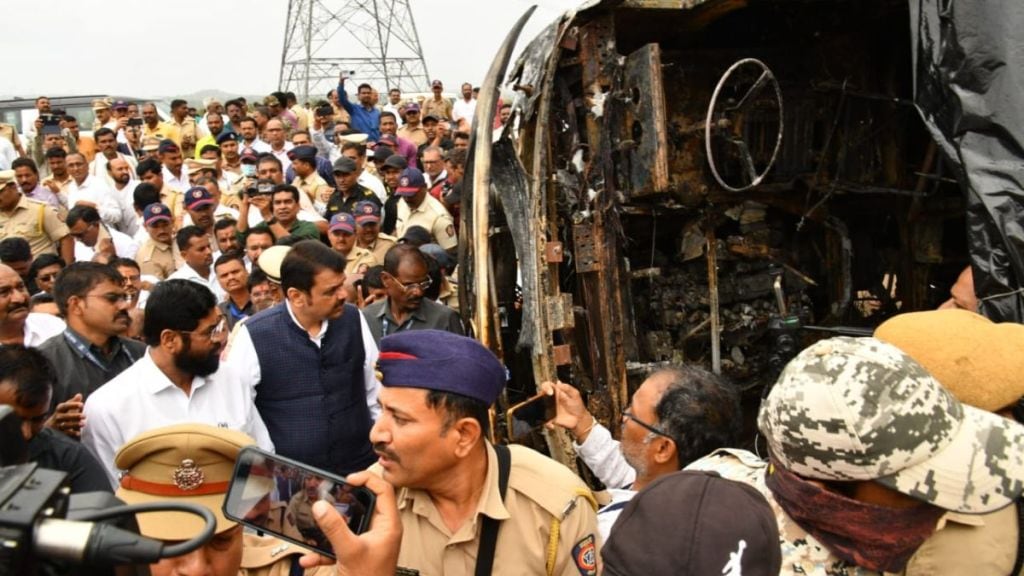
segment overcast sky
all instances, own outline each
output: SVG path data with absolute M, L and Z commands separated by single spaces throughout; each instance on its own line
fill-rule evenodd
M 266 94 L 277 87 L 288 0 L 177 0 L 173 2 L 146 0 L 3 0 L 4 35 L 0 43 L 0 61 L 5 77 L 0 93 L 6 96 L 64 95 L 101 93 L 145 97 L 187 94 L 206 89 L 218 89 L 237 94 Z M 580 0 L 410 0 L 430 76 L 442 79 L 449 90 L 466 80 L 478 85 L 511 25 L 532 3 L 540 4 L 520 39 L 519 49 L 564 11 L 578 4 Z M 347 0 L 319 0 L 329 5 L 341 5 Z

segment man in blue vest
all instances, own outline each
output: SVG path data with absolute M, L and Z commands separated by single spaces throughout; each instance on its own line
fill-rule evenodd
M 285 301 L 251 317 L 240 327 L 227 357 L 227 363 L 235 367 L 253 387 L 256 405 L 267 427 L 278 454 L 339 474 L 345 474 L 368 467 L 376 458 L 369 442 L 369 431 L 380 412 L 377 403 L 379 384 L 374 371 L 378 350 L 364 318 L 358 309 L 344 302 L 345 257 L 317 241 L 301 241 L 293 246 L 281 264 L 281 285 Z

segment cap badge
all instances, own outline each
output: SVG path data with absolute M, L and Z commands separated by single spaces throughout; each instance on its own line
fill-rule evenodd
M 200 199 L 198 198 L 202 198 L 203 195 L 201 191 L 197 190 L 192 193 L 193 198 Z
M 154 214 L 159 214 L 163 211 L 162 207 L 158 206 L 153 206 L 151 209 L 151 213 Z
M 205 475 L 202 469 L 198 467 L 192 459 L 183 459 L 180 466 L 176 468 L 172 475 L 174 483 L 180 490 L 189 491 L 195 490 L 203 484 L 205 479 Z
M 400 185 L 403 186 L 408 186 L 409 182 L 409 177 L 404 177 L 400 179 Z

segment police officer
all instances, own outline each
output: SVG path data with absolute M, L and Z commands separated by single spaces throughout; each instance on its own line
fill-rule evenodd
M 345 274 L 361 274 L 371 267 L 381 264 L 368 249 L 356 246 L 356 221 L 351 213 L 339 212 L 332 217 L 329 223 L 328 232 L 330 242 L 333 249 L 343 255 L 346 259 Z
M 405 200 L 398 203 L 395 236 L 401 238 L 409 227 L 419 226 L 430 232 L 436 244 L 450 252 L 457 248 L 457 237 L 451 216 L 441 202 L 428 194 L 428 189 L 423 173 L 415 168 L 406 168 L 401 174 L 395 194 Z
M 74 261 L 74 241 L 67 226 L 59 219 L 56 211 L 47 203 L 31 199 L 23 195 L 17 185 L 14 170 L 0 171 L 0 239 L 12 236 L 20 236 L 26 239 L 30 245 L 33 257 L 43 254 L 57 254 L 55 247 L 59 247 L 59 254 L 68 264 Z
M 357 246 L 369 250 L 378 263 L 382 263 L 388 250 L 397 243 L 397 239 L 387 234 L 383 234 L 380 229 L 381 217 L 381 207 L 374 202 L 362 201 L 355 205 L 354 215 L 357 226 Z
M 166 559 L 150 566 L 151 573 L 156 576 L 184 573 L 200 573 L 218 576 L 288 574 L 297 569 L 299 559 L 306 551 L 299 547 L 276 539 L 243 534 L 242 526 L 224 517 L 222 507 L 233 473 L 235 461 L 241 448 L 254 443 L 253 439 L 241 432 L 199 424 L 181 424 L 148 431 L 127 442 L 117 453 L 115 460 L 118 467 L 126 470 L 115 495 L 130 504 L 168 501 L 192 503 L 207 507 L 215 515 L 217 523 L 214 536 L 206 545 L 185 555 Z M 142 536 L 170 542 L 190 539 L 200 531 L 201 522 L 196 516 L 178 512 L 142 513 L 136 517 Z M 330 570 L 319 568 L 306 574 L 332 574 Z
M 332 496 L 321 491 L 325 479 L 312 475 L 307 475 L 302 481 L 302 489 L 291 497 L 285 512 L 284 533 L 294 539 L 307 542 L 318 547 L 324 547 L 325 543 L 318 529 L 312 509 L 313 504 L 319 500 L 325 500 L 333 504 L 334 500 Z
M 379 459 L 371 469 L 399 489 L 398 506 L 404 532 L 398 566 L 425 574 L 473 574 L 477 568 L 494 575 L 518 574 L 596 575 L 597 527 L 593 498 L 583 481 L 562 465 L 523 446 L 492 446 L 488 440 L 488 409 L 503 389 L 507 373 L 491 352 L 472 339 L 442 331 L 424 330 L 397 333 L 382 340 L 378 365 L 383 377 L 379 399 L 383 412 L 369 435 Z M 496 531 L 496 541 L 487 546 L 490 531 Z
M 172 211 L 166 205 L 159 203 L 147 205 L 143 210 L 143 224 L 148 234 L 149 238 L 139 249 L 136 255 L 136 261 L 139 265 L 142 274 L 155 276 L 162 280 L 167 278 L 179 268 L 184 265 L 184 261 L 173 239 Z
M 334 215 L 340 212 L 353 213 L 356 203 L 363 201 L 369 201 L 381 205 L 381 201 L 377 197 L 375 193 L 357 182 L 358 174 L 356 161 L 343 155 L 334 163 L 333 168 L 337 189 L 329 198 L 326 204 L 323 215 L 329 221 Z
M 313 204 L 325 202 L 335 190 L 317 173 L 317 148 L 310 145 L 303 145 L 294 148 L 287 153 L 297 177 L 290 183 L 307 195 Z

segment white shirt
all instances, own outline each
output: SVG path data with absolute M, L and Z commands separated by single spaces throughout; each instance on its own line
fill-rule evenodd
M 146 431 L 170 425 L 186 423 L 200 423 L 241 431 L 253 437 L 261 448 L 272 452 L 274 448 L 266 427 L 254 405 L 249 389 L 232 369 L 222 364 L 214 374 L 205 377 L 195 376 L 192 382 L 191 395 L 187 395 L 179 388 L 155 365 L 148 350 L 143 358 L 92 393 L 87 400 L 84 409 L 88 423 L 83 429 L 82 442 L 97 458 L 108 474 L 112 484 L 116 489 L 120 474 L 114 463 L 114 457 L 123 444 Z
M 123 189 L 118 190 L 115 185 L 108 190 L 111 204 L 116 204 L 120 214 L 120 216 L 116 222 L 104 221 L 109 225 L 130 236 L 134 236 L 142 226 L 138 216 L 135 212 L 134 207 L 134 191 L 139 182 L 135 180 L 131 180 Z
M 356 182 L 375 193 L 375 194 L 382 203 L 386 203 L 387 197 L 386 190 L 381 180 L 376 176 L 370 173 L 364 169 L 361 173 Z
M 459 120 L 464 118 L 468 123 L 472 124 L 476 108 L 477 100 L 471 98 L 468 102 L 460 97 L 453 105 L 452 114 L 454 121 L 458 122 Z
M 440 182 L 444 182 L 447 178 L 447 173 L 446 169 L 438 174 L 436 178 L 432 177 L 429 173 L 424 172 L 423 174 L 425 179 L 427 183 L 428 188 L 433 188 L 436 184 Z
M 24 347 L 37 347 L 50 338 L 63 332 L 66 327 L 64 321 L 57 317 L 49 314 L 37 313 L 30 312 L 27 316 L 23 327 L 24 339 Z
M 118 257 L 132 259 L 134 260 L 140 245 L 130 236 L 110 227 L 106 227 L 107 234 L 109 234 L 114 245 L 115 251 Z M 76 262 L 82 262 L 91 261 L 95 253 L 95 249 L 86 245 L 80 240 L 76 238 L 74 242 L 74 253 Z
M 251 147 L 256 154 L 259 154 L 268 152 L 272 152 L 271 145 L 257 137 L 251 144 L 246 144 L 244 141 L 239 144 L 239 153 L 247 147 Z
M 98 152 L 90 165 L 89 173 L 92 175 L 102 179 L 109 186 L 113 186 L 113 183 L 106 168 L 109 161 L 104 154 Z M 117 157 L 126 161 L 131 168 L 130 177 L 134 180 L 136 176 L 135 169 L 137 166 L 136 158 L 117 152 Z
M 233 342 L 227 352 L 226 362 L 237 369 L 242 375 L 243 379 L 251 388 L 254 399 L 257 393 L 256 388 L 261 379 L 260 365 L 257 353 L 245 323 L 238 326 Z M 356 310 L 347 309 L 345 313 L 358 313 L 365 355 L 363 371 L 367 405 L 373 420 L 377 420 L 381 412 L 378 400 L 380 385 L 375 373 L 379 352 L 368 326 L 366 319 Z M 328 326 L 328 320 L 321 323 L 321 329 L 316 337 L 309 338 L 319 349 Z M 291 320 L 305 332 L 306 330 L 295 317 L 287 300 L 284 304 L 287 308 Z
M 150 240 L 150 237 L 146 229 L 141 223 L 141 217 L 136 216 L 140 221 L 139 227 L 135 234 L 133 235 L 133 239 L 137 242 L 140 247 Z M 172 237 L 172 242 L 174 241 Z
M 176 177 L 164 166 L 162 170 L 162 174 L 165 185 L 169 188 L 183 192 L 189 190 L 190 186 L 187 166 L 183 164 L 180 169 L 181 177 Z
M 12 143 L 5 138 L 0 137 L 0 170 L 9 170 L 12 162 L 19 157 Z
M 218 302 L 222 301 L 226 294 L 220 286 L 213 271 L 212 265 L 208 278 L 204 278 L 195 270 L 189 265 L 185 263 L 167 278 L 167 280 L 178 279 L 183 279 L 195 282 L 209 288 L 216 298 Z
M 398 127 L 404 126 L 404 122 L 400 113 L 400 108 L 402 104 L 401 100 L 398 105 L 392 104 L 389 102 L 382 107 L 382 111 L 387 111 L 392 113 L 395 115 L 395 119 Z
M 68 207 L 72 208 L 80 202 L 94 204 L 103 222 L 116 225 L 121 223 L 125 211 L 119 199 L 120 193 L 107 187 L 104 179 L 89 174 L 81 184 L 72 183 L 68 195 Z
M 285 141 L 282 150 L 273 150 L 271 146 L 269 151 L 282 163 L 282 172 L 286 172 L 291 165 L 291 161 L 287 153 L 295 147 L 290 143 L 292 142 Z

